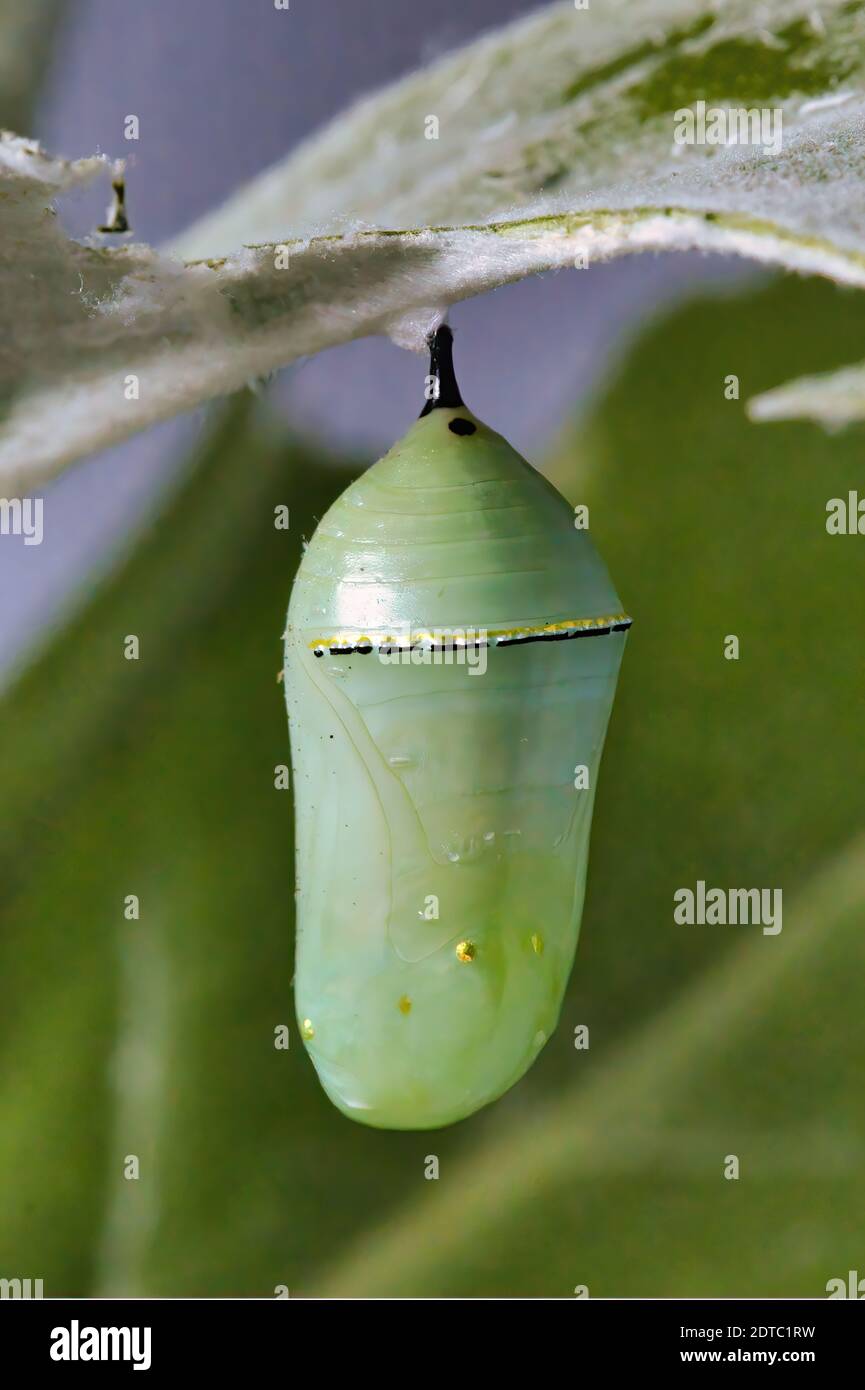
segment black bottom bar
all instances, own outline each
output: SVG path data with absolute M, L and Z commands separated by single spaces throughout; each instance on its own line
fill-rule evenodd
M 578 1372 L 666 1370 L 675 1367 L 760 1365 L 772 1369 L 794 1365 L 809 1367 L 822 1375 L 848 1367 L 855 1374 L 864 1322 L 860 1310 L 845 1300 L 527 1300 L 365 1300 L 325 1301 L 279 1298 L 263 1300 L 0 1300 L 0 1332 L 6 1364 L 17 1366 L 16 1383 L 25 1383 L 30 1371 L 59 1376 L 135 1373 L 157 1376 L 181 1372 L 248 1373 L 251 1367 L 309 1380 L 316 1367 L 333 1380 L 336 1341 L 320 1342 L 319 1336 L 363 1318 L 363 1344 L 351 1338 L 352 1372 L 357 1375 L 368 1357 L 406 1369 L 413 1322 L 428 1322 L 436 1335 L 424 1339 L 421 1361 L 425 1380 L 439 1361 L 443 1375 L 483 1346 L 485 1359 L 522 1341 L 524 1355 L 539 1350 L 538 1332 L 563 1334 L 569 1340 L 546 1344 L 545 1360 L 558 1347 Z M 400 1335 L 394 1340 L 395 1319 L 399 1319 Z

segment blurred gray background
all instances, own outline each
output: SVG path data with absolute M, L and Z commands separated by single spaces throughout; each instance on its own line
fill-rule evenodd
M 137 239 L 163 243 L 356 99 L 480 33 L 541 6 L 521 0 L 437 0 L 435 7 L 389 0 L 292 0 L 288 13 L 265 0 L 70 0 L 31 132 L 52 152 L 75 157 L 99 151 L 128 158 L 129 215 Z M 642 257 L 584 270 L 540 276 L 455 307 L 450 318 L 458 335 L 458 364 L 463 392 L 472 407 L 533 461 L 592 389 L 648 312 L 705 283 L 723 285 L 747 272 L 736 262 L 696 256 Z M 44 544 L 27 548 L 19 537 L 4 537 L 0 550 L 0 678 L 4 680 L 67 612 L 96 568 L 106 567 L 178 469 L 213 406 L 160 426 L 78 465 L 46 491 Z M 423 369 L 417 358 L 379 338 L 333 350 L 281 373 L 272 398 L 292 428 L 321 437 L 333 448 L 378 455 L 409 426 L 419 407 Z M 60 212 L 72 235 L 87 236 L 104 214 L 104 191 L 88 192 L 65 201 Z M 138 115 L 141 139 L 135 144 L 123 139 L 124 117 Z

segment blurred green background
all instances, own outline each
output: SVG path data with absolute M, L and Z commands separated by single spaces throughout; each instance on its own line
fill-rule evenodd
M 364 459 L 346 466 L 289 437 L 252 395 L 226 404 L 176 492 L 124 561 L 4 697 L 0 725 L 0 1275 L 44 1278 L 46 1294 L 270 1295 L 283 1284 L 295 1295 L 573 1295 L 825 1295 L 827 1281 L 863 1266 L 865 851 L 862 538 L 826 535 L 826 501 L 858 486 L 864 430 L 829 436 L 808 425 L 750 426 L 743 400 L 777 382 L 855 359 L 862 338 L 859 299 L 814 281 L 780 278 L 743 293 L 709 296 L 648 325 L 582 418 L 564 432 L 545 469 L 571 499 L 590 504 L 592 532 L 633 618 L 600 779 L 582 938 L 559 1029 L 528 1076 L 498 1104 L 453 1128 L 425 1135 L 369 1131 L 346 1120 L 325 1100 L 295 1029 L 291 989 L 293 883 L 291 793 L 274 790 L 274 767 L 289 760 L 279 668 L 285 609 L 303 538 Z M 712 886 L 782 888 L 784 931 L 769 938 L 756 926 L 676 926 L 672 894 L 700 878 Z M 273 506 L 290 505 L 291 530 L 274 530 Z M 742 401 L 724 399 L 727 374 L 739 375 Z M 140 660 L 124 660 L 124 637 L 139 635 Z M 125 920 L 124 898 L 140 895 L 140 920 Z M 723 658 L 728 633 L 740 636 L 740 660 Z M 278 1025 L 290 1025 L 290 1049 L 273 1047 Z M 423 1177 L 428 1154 L 440 1158 L 439 1181 Z M 123 1177 L 128 1154 L 140 1157 L 139 1180 Z M 589 1050 L 573 1047 L 578 1024 L 590 1028 Z M 739 1157 L 739 1180 L 723 1177 L 727 1155 Z M 471 401 L 471 362 L 464 362 L 461 385 Z

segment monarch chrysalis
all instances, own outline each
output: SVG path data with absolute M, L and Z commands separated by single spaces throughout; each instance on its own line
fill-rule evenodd
M 592 542 L 560 493 L 463 405 L 452 370 L 450 329 L 443 326 L 431 340 L 432 397 L 406 436 L 338 498 L 322 520 L 303 555 L 289 606 L 284 659 L 296 805 L 297 883 L 296 1005 L 301 1032 L 325 1090 L 342 1112 L 368 1125 L 400 1129 L 431 1128 L 459 1120 L 501 1095 L 523 1075 L 555 1027 L 577 944 L 596 776 L 629 621 Z

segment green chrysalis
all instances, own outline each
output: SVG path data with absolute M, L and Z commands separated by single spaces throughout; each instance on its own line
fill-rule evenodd
M 459 1120 L 500 1096 L 523 1075 L 555 1028 L 576 947 L 583 900 L 595 783 L 629 620 L 587 532 L 575 528 L 573 510 L 551 485 L 463 405 L 453 373 L 450 329 L 442 326 L 431 341 L 432 398 L 405 437 L 338 498 L 315 531 L 298 570 L 289 608 L 284 661 L 296 808 L 297 868 L 296 1006 L 302 1035 L 327 1095 L 347 1116 L 372 1126 L 402 1129 L 433 1128 Z

